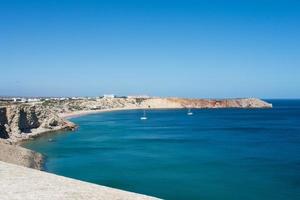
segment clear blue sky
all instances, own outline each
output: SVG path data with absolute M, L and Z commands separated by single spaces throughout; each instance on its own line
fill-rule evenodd
M 205 1 L 173 0 L 109 0 L 105 1 L 77 0 L 18 0 L 0 0 L 0 95 L 53 96 L 62 96 L 84 95 L 93 96 L 105 93 L 125 94 L 144 94 L 166 96 L 177 96 L 214 98 L 235 97 L 288 98 L 300 98 L 300 1 L 276 0 Z

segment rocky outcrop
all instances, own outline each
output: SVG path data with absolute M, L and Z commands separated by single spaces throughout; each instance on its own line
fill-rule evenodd
M 75 125 L 67 120 L 63 118 L 61 118 L 52 111 L 40 105 L 35 105 L 22 104 L 18 105 L 13 105 L 0 108 L 0 160 L 2 161 L 20 165 L 27 167 L 38 169 L 42 169 L 43 156 L 36 152 L 18 146 L 13 145 L 19 142 L 39 135 L 46 132 L 55 131 L 65 129 L 74 129 Z
M 7 125 L 8 121 L 7 123 L 6 109 L 7 108 L 4 107 L 0 108 L 0 138 L 6 139 L 10 137 L 9 136 L 7 130 Z
M 1 141 L 0 139 L 0 161 L 2 161 L 27 167 L 37 169 L 42 169 L 43 161 L 43 156 L 39 153 L 23 148 L 22 147 L 8 144 L 3 140 Z
M 40 105 L 33 105 L 21 104 L 19 105 L 13 105 L 5 107 L 0 108 L 0 137 L 7 140 L 11 142 L 16 142 L 36 136 L 42 133 L 52 131 L 64 129 L 74 129 L 75 125 L 67 120 L 60 117 L 50 110 Z

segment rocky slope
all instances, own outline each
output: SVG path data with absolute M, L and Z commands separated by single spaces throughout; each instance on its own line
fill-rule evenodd
M 0 161 L 2 161 L 20 165 L 27 167 L 38 169 L 42 168 L 43 159 L 42 155 L 36 152 L 14 145 L 14 144 L 23 140 L 31 138 L 46 132 L 59 130 L 66 129 L 71 129 L 76 128 L 74 124 L 60 117 L 50 110 L 42 106 L 38 105 L 33 105 L 21 104 L 19 105 L 12 105 L 0 108 Z
M 0 108 L 0 138 L 5 139 L 10 142 L 16 142 L 36 136 L 42 133 L 52 131 L 64 129 L 72 129 L 76 126 L 74 124 L 62 118 L 61 118 L 52 111 L 40 105 L 33 105 L 21 104 L 19 105 L 13 105 Z

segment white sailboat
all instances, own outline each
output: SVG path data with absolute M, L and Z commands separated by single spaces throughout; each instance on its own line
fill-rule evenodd
M 193 111 L 192 113 L 191 108 L 189 108 L 187 114 L 187 115 L 191 116 L 189 115 L 193 115 Z
M 144 109 L 143 116 L 139 119 L 143 120 L 147 120 L 146 113 L 146 111 Z

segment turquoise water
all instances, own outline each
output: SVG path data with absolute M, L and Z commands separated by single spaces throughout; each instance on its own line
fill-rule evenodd
M 51 134 L 26 144 L 28 148 L 41 152 L 47 156 L 47 161 L 45 165 L 47 171 L 66 176 L 104 185 L 168 199 L 199 199 L 212 200 L 216 199 L 245 200 L 251 199 L 276 200 L 300 200 L 300 100 L 273 100 L 274 109 L 257 109 L 253 110 L 241 109 L 193 110 L 194 116 L 186 116 L 186 110 L 152 110 L 147 113 L 149 119 L 143 122 L 139 119 L 143 111 L 122 111 L 90 115 L 71 119 L 81 127 L 77 131 L 61 133 L 55 135 Z M 53 138 L 53 142 L 48 142 L 49 138 Z

